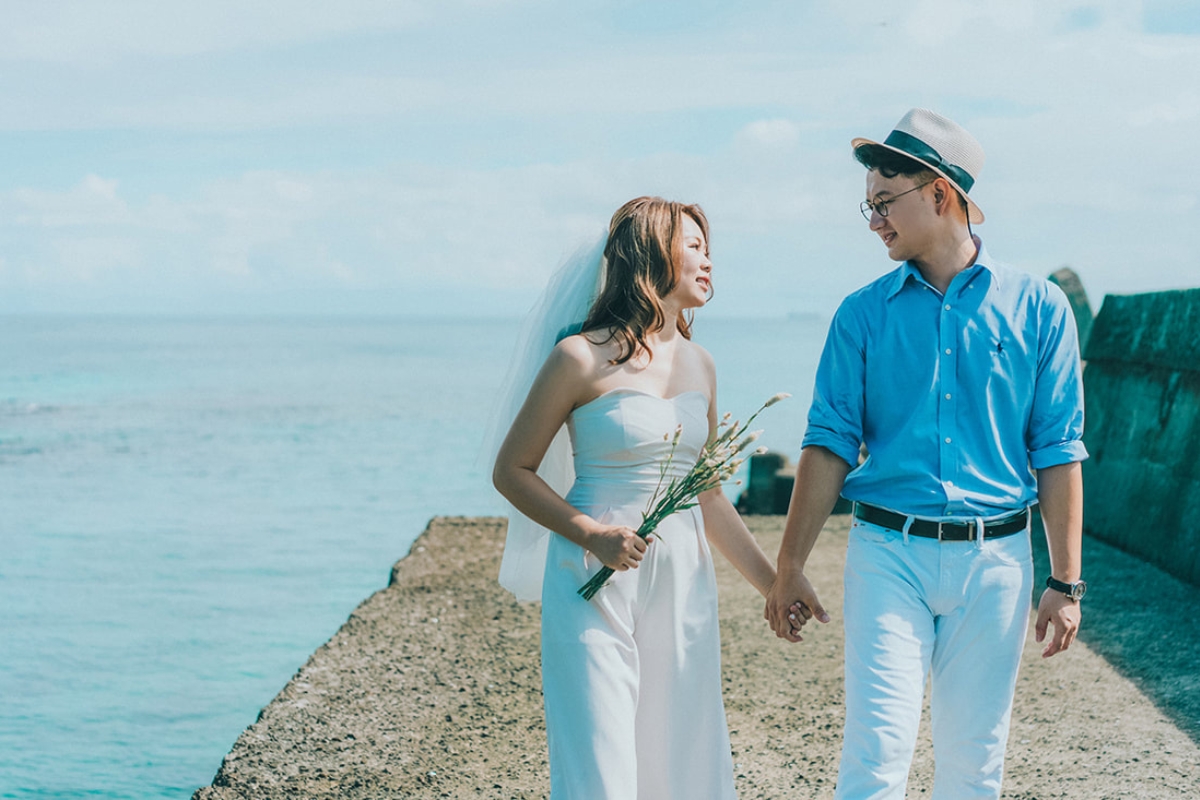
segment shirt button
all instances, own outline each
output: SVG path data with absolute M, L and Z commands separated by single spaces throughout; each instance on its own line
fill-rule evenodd
M 945 443 L 949 444 L 952 441 L 950 437 L 946 437 L 945 439 Z
M 946 393 L 948 394 L 945 394 L 945 399 L 950 400 L 952 396 L 950 393 Z
M 948 304 L 944 307 L 947 311 L 951 310 L 951 305 Z
M 954 482 L 949 480 L 946 483 L 948 484 L 946 485 L 952 487 L 954 484 Z
M 945 354 L 949 355 L 952 351 L 948 347 L 945 351 Z

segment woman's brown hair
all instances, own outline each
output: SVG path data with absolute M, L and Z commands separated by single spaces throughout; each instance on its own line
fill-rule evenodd
M 642 350 L 651 353 L 645 337 L 667 325 L 661 301 L 678 285 L 683 251 L 682 232 L 684 215 L 691 217 L 701 229 L 707 246 L 709 232 L 707 218 L 700 207 L 647 196 L 629 201 L 616 211 L 612 218 L 604 254 L 606 261 L 604 288 L 592 306 L 582 327 L 583 332 L 608 331 L 608 336 L 602 343 L 618 339 L 621 353 L 610 363 L 622 365 Z M 674 323 L 683 337 L 691 339 L 691 319 L 681 311 Z

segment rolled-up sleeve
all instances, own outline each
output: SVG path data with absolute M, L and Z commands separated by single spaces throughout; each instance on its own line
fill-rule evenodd
M 850 306 L 853 296 L 840 306 L 831 323 L 816 375 L 813 399 L 801 448 L 819 446 L 827 449 L 847 462 L 852 468 L 857 465 L 863 430 L 865 359 L 865 329 Z
M 1084 400 L 1082 372 L 1075 321 L 1066 297 L 1057 286 L 1049 284 L 1046 306 L 1040 324 L 1038 344 L 1038 364 L 1033 401 L 1026 437 L 1031 467 L 1038 469 L 1084 460 L 1089 456 L 1082 441 L 1084 422 Z

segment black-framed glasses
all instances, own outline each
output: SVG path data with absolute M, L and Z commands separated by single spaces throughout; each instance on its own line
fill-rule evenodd
M 880 217 L 885 218 L 888 216 L 888 206 L 905 195 L 923 188 L 934 181 L 931 180 L 900 193 L 886 200 L 877 201 L 873 203 L 870 201 L 863 201 L 860 205 L 860 210 L 864 218 L 869 222 L 871 218 L 872 212 L 878 213 Z

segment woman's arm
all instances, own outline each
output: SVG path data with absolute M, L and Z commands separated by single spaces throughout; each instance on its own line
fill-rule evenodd
M 765 597 L 776 579 L 776 572 L 773 564 L 763 551 L 721 488 L 719 486 L 699 495 L 699 501 L 704 521 L 706 537 L 727 560 Z M 710 355 L 702 348 L 696 347 L 701 355 L 711 399 L 708 411 L 709 442 L 716 438 L 718 430 L 715 366 Z
M 777 577 L 775 569 L 721 488 L 717 487 L 700 495 L 700 502 L 707 538 L 765 598 Z
M 603 525 L 569 504 L 537 475 L 537 470 L 551 442 L 571 412 L 591 392 L 592 354 L 583 337 L 570 337 L 555 347 L 536 379 L 498 454 L 493 471 L 493 482 L 498 491 L 518 510 L 535 522 L 565 537 L 595 554 L 603 564 L 615 570 L 635 568 L 645 552 L 646 542 L 627 526 Z

